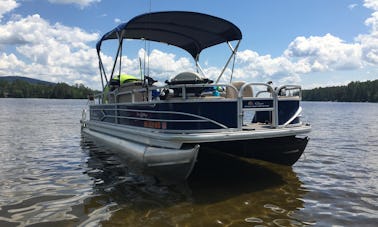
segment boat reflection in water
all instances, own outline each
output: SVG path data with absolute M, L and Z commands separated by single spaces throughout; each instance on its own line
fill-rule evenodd
M 88 152 L 87 169 L 86 174 L 93 179 L 94 196 L 85 200 L 84 209 L 88 212 L 96 210 L 96 215 L 89 215 L 89 219 L 86 224 L 97 221 L 105 225 L 146 226 L 170 226 L 174 225 L 199 226 L 251 224 L 258 225 L 292 225 L 299 226 L 308 224 L 308 220 L 301 220 L 298 214 L 303 206 L 303 198 L 306 192 L 296 174 L 291 167 L 267 163 L 260 161 L 250 161 L 211 151 L 202 152 L 190 178 L 186 181 L 174 184 L 161 181 L 154 176 L 140 174 L 129 166 L 114 153 L 96 144 L 89 138 L 83 137 L 81 145 L 84 152 Z

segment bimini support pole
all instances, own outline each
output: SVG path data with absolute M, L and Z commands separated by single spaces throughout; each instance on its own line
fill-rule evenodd
M 234 49 L 231 44 L 229 43 L 231 42 L 227 42 L 232 52 L 228 60 L 227 61 L 227 62 L 223 68 L 215 83 L 218 83 L 223 74 L 228 66 L 232 58 L 233 57 L 235 56 L 238 48 L 241 41 L 242 40 L 238 40 L 238 42 Z
M 101 79 L 102 87 L 103 91 L 105 87 L 104 80 L 104 78 L 107 85 L 108 83 L 108 81 L 104 67 L 104 64 L 103 66 L 101 55 L 99 50 L 97 53 L 98 54 L 99 64 L 99 68 Z
M 106 75 L 103 75 L 102 66 L 101 60 L 99 60 L 99 68 L 101 80 L 102 88 L 103 91 L 104 87 L 104 78 L 103 77 L 107 78 L 106 77 Z
M 117 33 L 119 42 L 117 51 L 113 65 L 111 73 L 109 80 L 109 81 L 113 78 L 115 69 L 117 62 L 118 58 L 121 58 L 120 54 L 122 49 L 123 40 L 122 35 L 121 35 Z
M 199 63 L 199 54 L 198 54 L 195 59 L 196 69 L 198 74 L 200 72 L 202 75 L 206 77 L 206 75 L 203 70 L 200 64 Z

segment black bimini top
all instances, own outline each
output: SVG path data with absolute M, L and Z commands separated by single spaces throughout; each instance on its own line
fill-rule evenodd
M 165 12 L 158 12 L 145 14 L 135 17 L 128 22 L 121 24 L 103 36 L 98 42 L 96 46 L 99 53 L 102 42 L 109 39 L 142 39 L 160 42 L 179 47 L 187 51 L 195 58 L 204 49 L 221 43 L 236 40 L 241 40 L 242 36 L 240 29 L 232 23 L 226 20 L 213 16 L 200 13 L 179 11 L 169 11 Z

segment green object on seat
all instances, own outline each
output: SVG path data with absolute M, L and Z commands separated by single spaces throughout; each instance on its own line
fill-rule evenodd
M 120 80 L 120 85 L 124 84 L 125 83 L 136 81 L 140 80 L 134 76 L 126 74 L 123 74 L 119 75 L 113 78 L 116 80 Z

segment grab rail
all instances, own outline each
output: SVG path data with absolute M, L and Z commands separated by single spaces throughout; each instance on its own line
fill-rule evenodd
M 278 99 L 277 95 L 269 84 L 263 83 L 259 83 L 249 82 L 251 83 L 246 83 L 242 85 L 238 93 L 238 114 L 239 112 L 238 119 L 238 128 L 241 129 L 243 125 L 243 112 L 246 108 L 243 108 L 243 93 L 246 88 L 250 86 L 261 86 L 266 87 L 266 91 L 263 92 L 271 93 L 270 94 L 273 99 L 273 109 L 269 108 L 259 108 L 259 110 L 254 110 L 257 111 L 271 111 L 272 113 L 272 127 L 277 128 L 278 126 Z
M 275 89 L 277 94 L 277 95 L 282 96 L 297 96 L 302 97 L 302 93 L 301 86 L 297 85 L 284 85 Z M 295 90 L 293 91 L 298 90 L 298 94 L 292 94 L 291 91 Z M 289 94 L 286 94 L 286 92 L 289 92 Z
M 300 115 L 302 111 L 302 107 L 299 107 L 292 117 L 283 124 L 282 126 L 285 127 L 288 125 Z
M 238 129 L 241 129 L 243 125 L 243 111 L 248 110 L 245 108 L 243 108 L 243 101 L 245 97 L 243 95 L 244 90 L 249 86 L 261 86 L 266 87 L 266 90 L 258 91 L 255 98 L 259 95 L 263 93 L 269 93 L 273 101 L 273 108 L 264 108 L 252 109 L 258 111 L 268 111 L 272 112 L 272 120 L 271 124 L 273 128 L 285 127 L 288 125 L 300 115 L 302 111 L 302 109 L 300 106 L 297 110 L 284 124 L 280 125 L 279 122 L 278 102 L 281 96 L 298 96 L 300 100 L 302 93 L 301 86 L 297 85 L 284 85 L 277 88 L 273 89 L 273 87 L 268 84 L 262 83 L 256 83 L 250 82 L 252 83 L 245 83 L 240 89 L 238 95 Z M 297 94 L 292 94 L 292 91 L 296 91 L 297 89 Z M 289 92 L 289 94 L 286 93 Z

